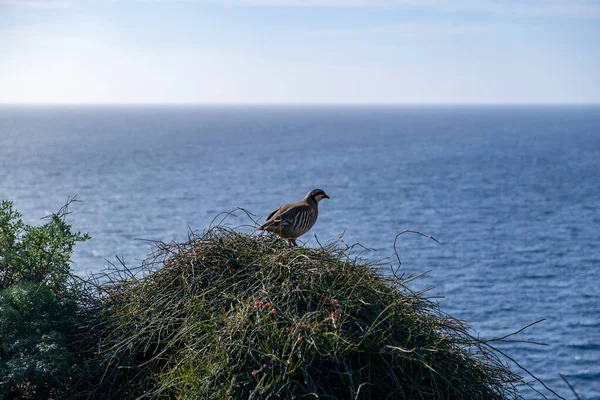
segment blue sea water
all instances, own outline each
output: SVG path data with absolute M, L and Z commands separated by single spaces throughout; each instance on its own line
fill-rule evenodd
M 59 209 L 71 194 L 83 201 L 73 206 L 70 221 L 76 229 L 89 232 L 94 239 L 75 248 L 74 267 L 81 274 L 102 269 L 118 255 L 135 267 L 150 249 L 148 243 L 135 239 L 184 240 L 189 229 L 204 229 L 218 213 L 240 206 L 263 218 L 280 204 L 300 200 L 310 188 L 322 187 L 332 198 L 321 203 L 319 221 L 304 239 L 309 247 L 316 245 L 314 234 L 323 242 L 345 232 L 344 241 L 372 248 L 363 256 L 374 259 L 392 254 L 395 234 L 409 228 L 435 236 L 441 244 L 416 236 L 402 235 L 398 248 L 402 260 L 401 273 L 430 273 L 414 283 L 415 288 L 432 287 L 428 295 L 439 296 L 442 310 L 471 323 L 474 333 L 484 338 L 499 337 L 539 319 L 547 320 L 525 331 L 519 338 L 545 342 L 547 347 L 514 342 L 500 347 L 565 398 L 575 398 L 558 374 L 563 373 L 583 400 L 600 399 L 600 106 L 442 107 L 65 107 L 4 106 L 0 108 L 0 198 L 12 200 L 29 224 Z M 228 220 L 235 225 L 249 222 L 241 216 Z M 541 398 L 534 391 L 524 390 L 525 398 Z

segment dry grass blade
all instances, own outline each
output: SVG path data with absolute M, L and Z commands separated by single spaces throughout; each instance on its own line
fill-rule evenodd
M 559 375 L 561 378 L 567 385 L 577 400 L 581 400 L 578 394 L 575 390 L 573 386 L 571 385 L 563 374 L 559 374 Z

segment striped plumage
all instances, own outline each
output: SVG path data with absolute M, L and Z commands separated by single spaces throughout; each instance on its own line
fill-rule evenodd
M 329 199 L 329 197 L 322 189 L 314 189 L 307 194 L 304 199 L 296 203 L 284 205 L 271 213 L 267 218 L 267 222 L 258 228 L 260 230 L 266 230 L 276 234 L 281 237 L 288 240 L 289 244 L 293 246 L 297 246 L 296 239 L 310 230 L 318 218 L 318 202 L 325 198 Z

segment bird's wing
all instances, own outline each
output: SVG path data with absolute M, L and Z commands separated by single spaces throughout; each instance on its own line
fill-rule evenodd
M 298 215 L 302 213 L 311 211 L 311 207 L 309 204 L 302 202 L 284 206 L 286 209 L 280 208 L 278 213 L 273 216 L 273 221 L 293 221 L 296 217 Z
M 267 223 L 273 219 L 277 219 L 280 215 L 288 210 L 296 204 L 287 204 L 280 207 L 269 214 L 269 215 L 266 219 Z
M 298 202 L 300 203 L 288 204 L 283 206 L 276 210 L 270 214 L 268 220 L 258 229 L 263 229 L 274 226 L 288 226 L 295 223 L 296 217 L 300 214 L 306 212 L 310 212 L 311 206 L 304 202 Z
M 273 217 L 280 211 L 281 207 L 277 209 L 270 213 L 268 217 L 267 216 L 266 221 L 270 221 L 272 218 Z

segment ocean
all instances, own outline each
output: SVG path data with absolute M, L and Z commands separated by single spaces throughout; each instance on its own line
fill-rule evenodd
M 600 106 L 292 106 L 0 106 L 0 199 L 11 200 L 29 224 L 40 224 L 40 218 L 58 210 L 72 194 L 81 201 L 72 205 L 68 221 L 78 230 L 89 232 L 93 240 L 76 246 L 73 267 L 81 275 L 102 270 L 119 255 L 129 266 L 138 266 L 151 248 L 146 240 L 183 241 L 190 230 L 204 230 L 219 213 L 241 207 L 263 219 L 279 205 L 301 199 L 312 188 L 323 188 L 332 199 L 321 202 L 318 223 L 300 241 L 311 247 L 342 236 L 345 243 L 359 243 L 369 249 L 361 256 L 376 260 L 393 254 L 395 234 L 410 228 L 436 237 L 440 244 L 416 235 L 402 235 L 396 246 L 402 261 L 399 272 L 428 274 L 413 283 L 415 289 L 430 288 L 427 294 L 439 301 L 442 310 L 471 324 L 474 334 L 484 338 L 501 337 L 539 319 L 546 318 L 516 337 L 548 344 L 506 343 L 499 347 L 566 399 L 575 398 L 558 374 L 563 374 L 583 400 L 600 399 L 600 130 Z M 242 212 L 226 220 L 233 226 L 251 223 Z M 522 390 L 527 399 L 542 398 L 532 390 Z

